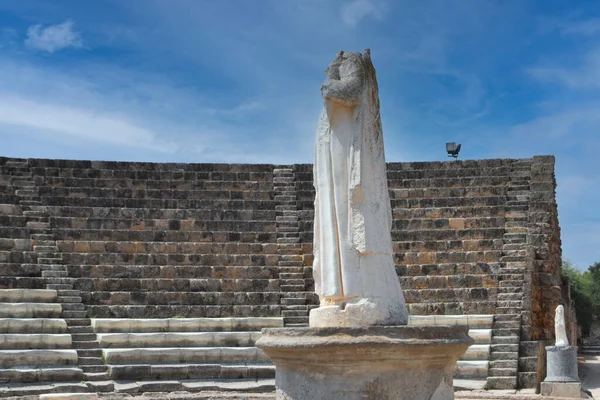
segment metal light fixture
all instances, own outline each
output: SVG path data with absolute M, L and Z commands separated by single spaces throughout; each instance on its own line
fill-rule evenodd
M 446 143 L 446 150 L 448 154 L 448 157 L 452 157 L 457 158 L 461 148 L 461 144 L 458 144 L 458 145 L 454 142 L 450 142 Z

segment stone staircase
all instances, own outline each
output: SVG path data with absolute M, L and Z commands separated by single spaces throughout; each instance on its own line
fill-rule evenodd
M 492 344 L 492 328 L 494 319 L 494 315 L 450 315 L 412 316 L 409 316 L 409 325 L 421 326 L 426 325 L 465 325 L 469 327 L 469 335 L 475 341 L 460 358 L 456 365 L 453 377 L 457 380 L 465 380 L 478 381 L 481 388 L 485 385 L 485 381 L 488 376 L 490 361 L 490 351 Z
M 582 355 L 591 355 L 596 356 L 600 355 L 600 345 L 585 345 L 579 348 L 579 353 Z
M 73 290 L 78 290 L 90 317 L 137 318 L 278 316 L 281 312 L 274 195 L 272 166 L 254 166 L 183 164 L 159 164 L 156 171 L 140 171 L 135 164 L 111 163 L 94 163 L 94 169 L 89 162 L 65 161 L 33 168 L 41 200 L 44 204 L 68 278 L 56 278 L 59 284 L 74 282 Z
M 0 390 L 0 397 L 31 395 L 61 391 L 87 391 L 87 386 L 80 383 L 84 376 L 82 371 L 78 366 L 77 352 L 72 349 L 72 340 L 67 328 L 66 321 L 61 317 L 62 307 L 58 300 L 58 295 L 55 290 L 37 289 L 0 289 L 0 380 L 3 384 Z
M 116 381 L 115 390 L 124 392 L 167 391 L 187 390 L 194 391 L 219 386 L 225 388 L 236 383 L 238 390 L 256 390 L 267 391 L 274 390 L 274 367 L 266 356 L 253 345 L 260 337 L 262 328 L 283 326 L 283 318 L 171 318 L 169 319 L 92 319 L 91 324 L 100 344 L 103 359 L 108 367 L 110 378 Z
M 527 160 L 513 162 L 509 175 L 511 181 L 508 185 L 505 221 L 505 231 L 503 239 L 501 262 L 501 267 L 498 272 L 499 283 L 497 308 L 493 331 L 492 362 L 489 374 L 487 387 L 493 389 L 516 389 L 518 384 L 519 368 L 519 347 L 523 323 L 522 313 L 524 308 L 523 299 L 526 278 L 531 280 L 530 273 L 527 273 L 527 262 L 530 256 L 528 252 L 527 240 L 528 206 L 531 161 Z
M 73 290 L 73 279 L 68 277 L 68 271 L 54 237 L 46 206 L 42 205 L 38 189 L 28 162 L 19 162 L 15 164 L 7 163 L 9 167 L 8 173 L 13 176 L 15 188 L 26 224 L 29 229 L 33 252 L 37 259 L 37 265 L 46 283 L 46 288 L 57 292 L 57 302 L 61 304 L 62 316 L 67 323 L 72 340 L 72 346 L 78 353 L 79 367 L 84 373 L 83 379 L 87 381 L 105 381 L 107 377 L 106 370 L 100 358 L 85 357 L 88 347 L 97 347 L 94 332 L 86 332 L 86 312 L 79 290 Z M 89 330 L 89 320 L 87 326 Z
M 156 385 L 147 380 L 141 387 L 133 380 L 123 387 L 111 386 L 111 374 L 128 373 L 127 366 L 160 364 L 104 364 L 105 351 L 123 349 L 130 354 L 132 347 L 107 347 L 108 334 L 135 334 L 132 341 L 153 350 L 140 334 L 170 334 L 161 338 L 170 350 L 179 346 L 177 337 L 191 332 L 96 332 L 94 320 L 192 320 L 221 318 L 279 317 L 288 326 L 305 326 L 310 309 L 318 304 L 311 272 L 314 191 L 311 166 L 123 163 L 56 160 L 23 160 L 0 158 L 0 289 L 54 290 L 78 360 L 76 365 L 90 390 L 144 391 L 165 388 L 188 388 L 190 369 L 172 367 L 162 375 L 154 367 Z M 553 164 L 548 156 L 526 160 L 486 160 L 431 163 L 389 163 L 388 172 L 391 204 L 394 216 L 392 234 L 396 267 L 412 317 L 459 318 L 481 315 L 494 315 L 491 327 L 471 327 L 477 342 L 459 362 L 458 376 L 480 379 L 487 370 L 489 388 L 530 387 L 537 374 L 534 370 L 537 347 L 532 330 L 545 329 L 538 309 L 554 297 L 554 292 L 530 293 L 544 285 L 554 290 L 551 273 L 542 269 L 554 258 L 553 248 L 544 247 L 550 227 L 546 210 L 553 208 Z M 190 387 L 226 390 L 238 383 L 207 378 Z M 261 378 L 249 378 L 257 390 L 265 386 Z
M 304 266 L 304 258 L 302 254 L 302 246 L 300 242 L 297 203 L 295 175 L 293 168 L 275 167 L 274 172 L 274 187 L 276 191 L 276 211 L 278 254 L 278 260 L 280 275 L 282 315 L 286 326 L 308 326 L 308 316 L 311 306 L 306 294 L 310 289 L 311 276 L 307 276 Z

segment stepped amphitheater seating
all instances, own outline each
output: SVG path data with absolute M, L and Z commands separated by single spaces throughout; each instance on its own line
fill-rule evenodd
M 272 169 L 268 166 L 223 166 L 216 172 L 212 166 L 204 173 L 202 165 L 183 165 L 190 170 L 143 171 L 119 168 L 119 163 L 107 163 L 90 168 L 35 168 L 34 175 L 41 178 L 39 194 L 55 231 L 55 239 L 70 277 L 75 278 L 75 289 L 80 290 L 90 317 L 109 318 L 224 317 L 279 316 L 279 299 L 275 223 L 272 183 Z
M 57 304 L 57 294 L 56 290 L 34 289 L 1 289 L 0 295 L 0 381 L 4 384 L 30 382 L 47 382 L 68 381 L 79 382 L 83 377 L 83 372 L 78 366 L 78 356 L 76 350 L 71 349 L 72 343 L 71 335 L 68 333 L 66 321 L 61 317 L 62 309 L 61 304 Z
M 117 381 L 137 381 L 137 391 L 144 391 L 157 382 L 145 383 L 145 381 L 170 380 L 171 390 L 175 387 L 192 390 L 226 384 L 234 380 L 238 382 L 236 386 L 240 389 L 240 383 L 244 383 L 247 390 L 260 387 L 265 390 L 274 389 L 275 370 L 269 359 L 253 345 L 260 337 L 260 329 L 268 327 L 283 327 L 283 318 L 251 318 L 185 318 L 163 319 L 92 319 L 92 325 L 98 338 L 105 362 L 109 367 L 109 377 Z
M 398 273 L 410 313 L 414 315 L 438 315 L 496 314 L 499 281 L 520 277 L 503 271 L 501 263 L 506 221 L 512 217 L 506 213 L 506 204 L 514 192 L 509 192 L 511 166 L 502 166 L 502 160 L 487 160 L 496 162 L 484 169 L 475 162 L 473 168 L 467 168 L 464 161 L 453 168 L 453 163 L 388 163 L 388 176 L 393 215 L 392 236 Z M 308 166 L 296 173 L 302 224 L 302 242 L 307 248 L 311 248 L 314 191 L 312 184 L 312 166 Z M 517 313 L 520 303 L 516 301 L 505 305 Z
M 272 370 L 253 348 L 256 335 L 240 325 L 240 342 L 228 342 L 225 328 L 201 330 L 196 336 L 184 330 L 200 321 L 255 319 L 256 328 L 270 317 L 287 326 L 306 324 L 309 309 L 319 304 L 311 277 L 313 208 L 312 166 L 126 163 L 54 160 L 20 160 L 0 158 L 0 291 L 7 289 L 53 290 L 72 341 L 84 381 L 139 380 L 141 376 L 152 381 L 115 385 L 114 390 L 139 391 L 164 389 L 153 381 L 168 382 L 171 391 L 185 386 L 227 388 L 218 377 L 241 377 L 255 388 L 268 387 Z M 387 164 L 393 217 L 392 236 L 397 270 L 412 321 L 466 321 L 476 342 L 459 362 L 456 373 L 461 377 L 487 377 L 490 387 L 515 388 L 518 376 L 528 386 L 536 373 L 532 368 L 537 342 L 529 342 L 531 313 L 522 300 L 532 301 L 531 291 L 525 291 L 531 247 L 527 224 L 532 193 L 553 194 L 552 176 L 540 178 L 538 193 L 532 190 L 532 163 L 553 172 L 553 160 L 543 157 L 531 159 Z M 180 340 L 187 349 L 210 348 L 190 353 L 191 362 L 180 365 Z M 148 321 L 168 321 L 168 327 L 157 327 Z M 196 371 L 206 378 L 191 384 Z
M 455 379 L 463 379 L 478 380 L 482 381 L 480 385 L 482 388 L 488 375 L 490 360 L 490 351 L 492 343 L 492 331 L 494 315 L 477 315 L 451 315 L 409 316 L 409 325 L 419 326 L 436 325 L 467 325 L 469 328 L 469 336 L 474 339 L 474 342 L 461 357 L 456 366 L 454 375 Z
M 388 163 L 388 180 L 393 217 L 392 236 L 397 271 L 410 314 L 416 316 L 448 316 L 495 315 L 488 354 L 489 366 L 475 361 L 462 360 L 457 371 L 460 376 L 487 376 L 491 387 L 514 388 L 517 382 L 523 289 L 526 266 L 527 217 L 532 160 L 485 160 L 454 162 L 408 163 Z M 306 253 L 312 254 L 313 198 L 312 165 L 296 166 L 296 183 L 301 241 Z M 536 369 L 522 369 L 523 384 L 531 387 Z M 483 359 L 486 348 L 480 347 L 481 354 L 476 356 L 475 347 L 466 355 Z M 312 259 L 308 258 L 306 264 L 310 265 Z

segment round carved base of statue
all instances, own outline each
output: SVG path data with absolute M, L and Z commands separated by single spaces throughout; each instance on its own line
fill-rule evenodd
M 392 326 L 406 325 L 408 317 L 403 303 L 401 305 L 399 299 L 388 299 L 384 298 L 368 299 L 363 298 L 340 305 L 327 305 L 321 304 L 321 306 L 310 311 L 309 318 L 309 326 L 317 328 L 322 327 L 354 327 L 379 325 Z
M 468 335 L 468 328 L 464 326 L 374 326 L 368 327 L 320 328 L 295 328 L 263 329 L 263 334 L 256 344 L 276 365 L 276 399 L 281 400 L 448 400 L 454 399 L 452 373 L 456 362 L 473 341 Z

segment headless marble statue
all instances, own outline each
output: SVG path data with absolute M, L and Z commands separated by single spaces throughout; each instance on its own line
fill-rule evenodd
M 569 346 L 568 338 L 567 336 L 565 324 L 564 308 L 563 305 L 558 305 L 555 311 L 555 346 Z
M 364 54 L 339 52 L 326 71 L 326 80 L 321 89 L 325 107 L 319 120 L 315 150 L 314 183 L 316 189 L 315 210 L 313 271 L 316 291 L 320 298 L 320 307 L 310 311 L 310 327 L 327 327 L 389 325 L 403 325 L 407 323 L 408 316 L 394 264 L 390 231 L 392 220 L 388 190 L 376 74 L 367 49 Z

